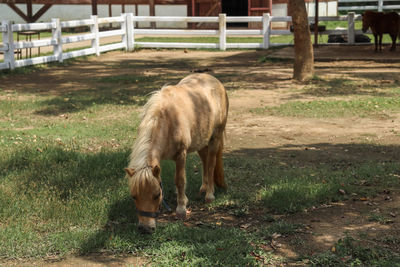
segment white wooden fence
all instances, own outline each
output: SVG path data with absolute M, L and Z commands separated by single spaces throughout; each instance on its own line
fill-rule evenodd
M 388 10 L 400 10 L 400 5 L 398 4 L 399 0 L 338 0 L 338 11 L 357 11 L 372 10 L 376 10 L 380 12 Z
M 291 45 L 287 43 L 270 43 L 270 35 L 293 35 L 289 30 L 274 30 L 270 28 L 271 22 L 290 22 L 292 17 L 272 17 L 267 13 L 262 16 L 246 17 L 226 17 L 225 13 L 215 17 L 180 17 L 138 16 L 128 13 L 117 17 L 101 18 L 92 15 L 90 19 L 60 22 L 58 18 L 46 23 L 12 24 L 8 21 L 3 21 L 0 27 L 3 39 L 3 44 L 0 48 L 0 52 L 4 53 L 4 62 L 0 62 L 0 69 L 12 69 L 19 67 L 56 61 L 61 62 L 66 59 L 93 54 L 99 55 L 103 52 L 119 49 L 130 51 L 134 50 L 136 46 L 156 48 L 211 48 L 223 50 L 231 48 L 267 49 L 273 46 Z M 219 37 L 219 43 L 181 43 L 159 42 L 135 42 L 135 35 L 144 35 L 205 36 L 214 36 Z M 135 22 L 145 22 L 172 22 L 170 21 L 193 23 L 219 23 L 219 30 L 192 29 L 134 29 Z M 350 12 L 347 16 L 329 17 L 320 17 L 319 21 L 347 21 L 348 30 L 327 30 L 320 34 L 348 34 L 348 44 L 355 44 L 355 34 L 362 32 L 360 30 L 356 31 L 354 27 L 354 20 L 360 20 L 360 16 Z M 38 40 L 14 42 L 12 33 L 26 30 L 52 30 L 52 38 Z M 16 60 L 14 55 L 16 50 L 21 49 L 42 47 L 45 46 L 53 46 L 52 55 Z M 227 43 L 227 36 L 262 36 L 262 43 Z M 261 22 L 262 29 L 248 29 L 230 30 L 225 26 L 228 23 Z M 91 40 L 91 47 L 68 52 L 63 51 L 63 45 L 80 41 Z M 76 27 L 89 26 L 91 32 L 78 35 L 66 36 L 61 35 L 63 29 Z M 99 24 L 120 23 L 120 30 L 99 31 Z M 120 42 L 100 46 L 100 38 L 110 37 L 117 36 L 122 37 Z M 314 18 L 310 16 L 309 21 L 313 22 Z

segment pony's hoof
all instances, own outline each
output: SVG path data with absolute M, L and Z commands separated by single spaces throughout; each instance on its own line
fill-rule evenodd
M 187 213 L 186 209 L 181 209 L 177 208 L 176 212 L 176 216 L 178 219 L 185 220 L 187 215 Z
M 199 193 L 197 194 L 201 195 L 206 192 L 206 186 L 204 185 L 202 185 L 199 190 Z
M 186 212 L 186 210 L 184 213 L 180 213 L 176 212 L 176 215 L 177 219 L 182 220 L 186 220 L 187 215 Z
M 207 195 L 205 198 L 205 202 L 208 203 L 210 203 L 214 201 L 215 200 L 215 196 L 213 195 Z

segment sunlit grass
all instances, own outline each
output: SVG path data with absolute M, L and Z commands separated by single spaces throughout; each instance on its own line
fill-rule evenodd
M 216 214 L 226 214 L 245 221 L 257 209 L 258 214 L 252 229 L 248 231 L 235 224 L 211 223 L 190 226 L 180 221 L 161 223 L 153 236 L 145 236 L 138 234 L 135 208 L 129 193 L 123 169 L 126 165 L 137 130 L 140 110 L 148 98 L 150 88 L 158 87 L 158 81 L 151 76 L 117 74 L 90 79 L 92 89 L 62 92 L 56 95 L 40 93 L 25 93 L 13 91 L 0 91 L 0 259 L 41 258 L 51 257 L 58 259 L 70 254 L 80 255 L 95 252 L 139 255 L 155 265 L 174 266 L 254 266 L 260 263 L 253 254 L 263 255 L 265 265 L 271 260 L 273 254 L 260 250 L 258 245 L 270 242 L 272 234 L 294 235 L 301 225 L 274 219 L 275 214 L 285 215 L 334 201 L 347 200 L 352 193 L 361 197 L 371 197 L 381 190 L 399 186 L 398 172 L 400 164 L 396 161 L 360 157 L 344 160 L 325 156 L 338 147 L 331 143 L 320 149 L 300 151 L 315 156 L 315 161 L 297 160 L 299 147 L 278 147 L 262 149 L 263 156 L 256 156 L 241 150 L 225 153 L 224 162 L 228 190 L 216 190 L 216 201 L 206 206 L 203 196 L 197 195 L 201 182 L 201 161 L 196 155 L 189 155 L 187 162 L 187 192 L 190 207 L 195 211 L 203 210 L 202 216 L 209 218 Z M 289 116 L 308 117 L 329 116 L 338 110 L 343 110 L 339 115 L 373 116 L 388 111 L 399 112 L 397 84 L 387 87 L 387 96 L 363 96 L 356 99 L 308 102 L 292 101 L 272 109 L 255 111 L 274 116 Z M 165 199 L 175 209 L 174 162 L 165 160 L 161 165 Z M 308 95 L 317 89 L 322 93 L 340 85 L 353 92 L 360 84 L 349 81 L 330 81 L 320 80 L 301 91 Z M 371 144 L 352 144 L 356 148 L 365 152 L 395 148 Z M 14 78 L 31 73 L 28 67 L 22 71 L 5 74 Z M 177 79 L 172 74 L 162 81 Z M 339 189 L 345 190 L 345 195 L 339 194 Z

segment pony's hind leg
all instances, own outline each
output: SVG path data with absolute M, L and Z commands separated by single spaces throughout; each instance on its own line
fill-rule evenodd
M 202 163 L 202 170 L 203 168 L 202 177 L 202 184 L 199 191 L 199 194 L 205 193 L 206 192 L 207 184 L 207 179 L 206 175 L 207 171 L 207 164 L 208 152 L 208 148 L 207 146 L 202 149 L 198 151 L 198 153 L 201 159 Z
M 186 217 L 186 207 L 188 200 L 185 193 L 186 181 L 185 162 L 186 164 L 186 151 L 185 151 L 180 154 L 176 160 L 175 185 L 176 183 L 177 193 L 177 203 L 176 214 L 178 218 L 185 219 Z
M 205 178 L 207 182 L 206 187 L 206 194 L 205 199 L 206 203 L 210 203 L 211 202 L 215 199 L 214 192 L 214 172 L 216 164 L 216 159 L 221 139 L 217 137 L 214 136 L 210 141 L 208 147 L 207 164 L 206 169 L 206 173 Z
M 218 150 L 216 156 L 216 163 L 214 171 L 214 181 L 217 186 L 223 188 L 227 188 L 224 177 L 223 160 L 222 156 L 223 154 L 223 139 L 221 139 Z

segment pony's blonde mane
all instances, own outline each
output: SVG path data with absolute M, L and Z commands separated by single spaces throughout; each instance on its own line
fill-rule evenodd
M 154 92 L 149 100 L 145 105 L 143 111 L 141 115 L 141 122 L 138 129 L 138 134 L 132 148 L 132 152 L 130 155 L 130 161 L 127 167 L 134 169 L 135 173 L 132 177 L 128 177 L 129 179 L 129 187 L 133 190 L 137 191 L 148 183 L 152 183 L 156 182 L 152 173 L 152 169 L 150 167 L 148 162 L 149 158 L 149 152 L 151 145 L 151 141 L 153 129 L 157 127 L 158 121 L 158 114 L 157 114 L 161 107 L 161 90 Z

